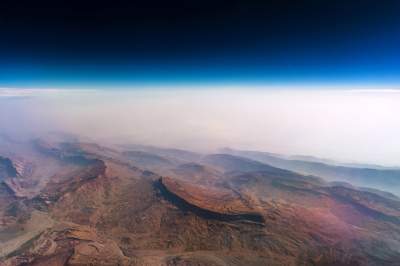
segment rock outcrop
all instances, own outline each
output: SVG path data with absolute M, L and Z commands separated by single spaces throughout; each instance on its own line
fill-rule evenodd
M 158 186 L 163 196 L 170 201 L 182 209 L 190 211 L 206 218 L 224 220 L 247 220 L 257 222 L 263 222 L 263 216 L 253 207 L 251 202 L 236 192 L 226 189 L 215 189 L 199 185 L 194 185 L 188 182 L 178 180 L 167 177 L 163 177 L 158 182 Z

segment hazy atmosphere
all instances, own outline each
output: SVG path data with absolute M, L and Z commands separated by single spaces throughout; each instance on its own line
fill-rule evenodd
M 280 87 L 247 88 L 235 87 L 199 87 L 161 88 L 148 89 L 62 89 L 0 89 L 0 131 L 15 137 L 39 137 L 49 133 L 61 133 L 72 134 L 83 140 L 106 142 L 112 144 L 132 143 L 181 148 L 204 152 L 208 152 L 225 147 L 256 150 L 295 155 L 309 155 L 349 162 L 360 162 L 396 166 L 400 166 L 400 121 L 398 117 L 400 110 L 400 91 L 388 88 L 379 89 L 370 87 L 309 89 L 305 87 Z
M 400 266 L 400 0 L 301 0 L 125 1 L 25 1 L 1 2 L 0 15 L 0 266 L 112 266 Z

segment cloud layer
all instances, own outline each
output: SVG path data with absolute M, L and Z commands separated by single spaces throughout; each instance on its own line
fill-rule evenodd
M 305 154 L 343 160 L 376 163 L 391 165 L 400 165 L 400 121 L 397 116 L 400 112 L 400 92 L 396 90 L 357 89 L 353 90 L 334 89 L 297 89 L 223 88 L 151 89 L 147 88 L 127 90 L 28 90 L 4 89 L 0 90 L 0 131 L 16 136 L 25 137 L 40 136 L 48 132 L 63 132 L 75 134 L 85 139 L 115 143 L 132 143 L 147 144 L 207 151 L 227 146 L 236 148 L 261 150 L 289 154 Z

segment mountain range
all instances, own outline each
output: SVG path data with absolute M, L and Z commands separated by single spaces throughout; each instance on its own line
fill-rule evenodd
M 373 185 L 380 175 L 367 175 L 363 180 L 364 172 L 376 173 L 380 171 L 396 184 L 396 169 L 374 169 L 332 165 L 306 160 L 292 160 L 259 152 L 246 152 L 229 150 L 216 154 L 201 154 L 189 151 L 137 145 L 104 146 L 99 144 L 75 141 L 61 142 L 45 140 L 13 141 L 1 139 L 0 147 L 0 265 L 7 265 L 388 265 L 399 265 L 400 257 L 400 198 Z M 367 180 L 372 188 L 359 188 L 358 185 L 367 186 Z M 336 179 L 333 174 L 334 170 L 338 170 Z M 360 178 L 351 177 L 355 172 Z M 327 176 L 328 168 L 333 176 Z
M 325 178 L 325 180 L 347 182 L 355 186 L 371 188 L 387 191 L 400 196 L 400 168 L 379 166 L 377 165 L 340 163 L 330 160 L 319 159 L 314 157 L 296 156 L 284 156 L 265 152 L 253 151 L 245 151 L 225 148 L 220 151 L 225 154 L 229 154 L 239 156 L 257 161 L 280 168 L 286 169 L 308 175 L 313 175 Z

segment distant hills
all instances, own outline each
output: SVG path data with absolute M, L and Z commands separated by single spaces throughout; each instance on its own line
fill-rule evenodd
M 245 151 L 226 148 L 221 150 L 221 152 L 232 155 L 239 156 L 261 162 L 276 167 L 289 170 L 308 175 L 313 175 L 321 177 L 329 181 L 340 181 L 347 182 L 353 185 L 363 187 L 368 187 L 387 191 L 400 196 L 400 169 L 392 168 L 387 168 L 379 166 L 355 164 L 335 164 L 332 160 L 330 165 L 327 160 L 319 160 L 313 157 L 290 157 L 286 158 L 282 156 L 265 152 L 253 151 Z M 303 158 L 303 160 L 298 159 Z

